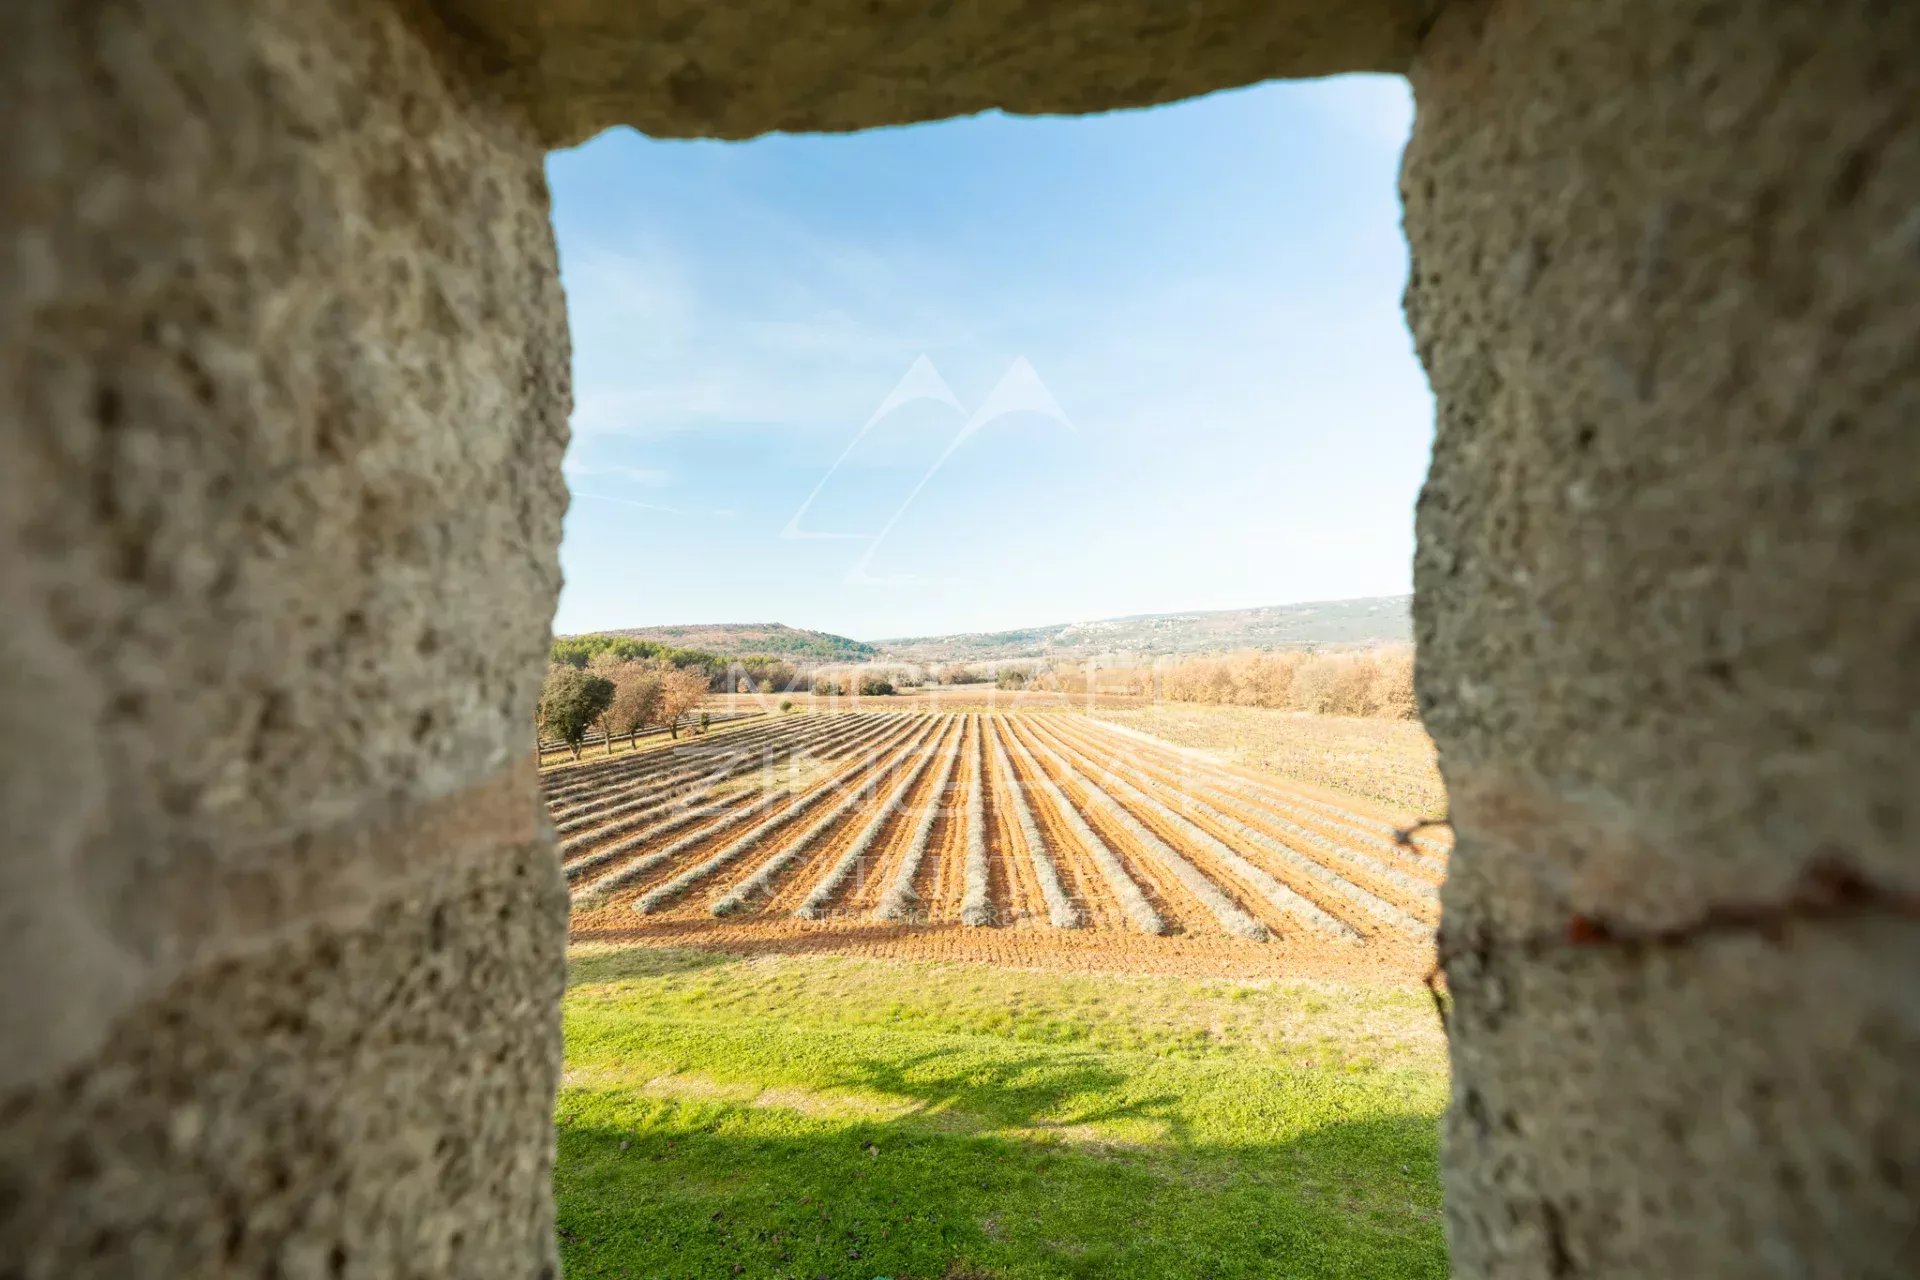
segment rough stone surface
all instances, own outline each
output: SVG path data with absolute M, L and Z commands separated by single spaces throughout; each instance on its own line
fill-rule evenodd
M 1920 764 L 1920 102 L 1920 7 L 1852 0 L 1826 5 L 1637 0 L 1579 5 L 1459 2 L 1437 20 L 1411 71 L 1420 110 L 1402 181 L 1414 266 L 1406 307 L 1441 407 L 1432 473 L 1420 504 L 1416 607 L 1423 712 L 1439 745 L 1459 837 L 1444 900 L 1455 1088 L 1447 1131 L 1448 1216 L 1456 1269 L 1464 1276 L 1888 1277 L 1912 1274 L 1920 1251 L 1920 1121 L 1911 1074 L 1920 1057 Z
M 366 0 L 179 0 L 115 3 L 9 5 L 0 16 L 0 109 L 11 135 L 0 187 L 0 657 L 0 961 L 0 1269 L 11 1275 L 530 1275 L 552 1262 L 547 1183 L 565 904 L 525 756 L 555 592 L 568 386 L 564 324 L 538 143 L 520 115 L 485 99 L 433 45 L 431 17 Z
M 551 1107 L 560 1042 L 554 1012 L 559 997 L 551 845 L 542 838 L 449 873 L 434 891 L 390 900 L 354 928 L 310 931 L 298 942 L 198 971 L 120 1022 L 100 1055 L 0 1111 L 6 1274 L 27 1277 L 525 1277 L 558 1275 L 551 1258 Z
M 0 1269 L 27 1277 L 551 1275 L 549 1173 L 564 900 L 525 754 L 557 576 L 567 352 L 539 152 L 620 122 L 670 136 L 854 128 L 982 109 L 1088 112 L 1278 77 L 1410 66 L 1421 109 L 1403 180 L 1415 265 L 1407 309 L 1441 405 L 1417 568 L 1422 701 L 1449 779 L 1459 837 L 1445 903 L 1456 1090 L 1446 1142 L 1454 1262 L 1463 1276 L 1888 1277 L 1913 1273 L 1920 1197 L 1920 1009 L 1915 836 L 1920 744 L 1920 6 L 1865 1 L 1605 0 L 1589 4 L 1412 0 L 924 5 L 834 0 L 798 21 L 762 6 L 484 0 L 29 0 L 0 10 L 0 111 L 11 128 L 0 196 L 0 948 Z
M 526 108 L 549 143 L 570 146 L 611 125 L 628 124 L 655 136 L 745 137 L 770 131 L 840 131 L 1000 109 L 1018 113 L 1079 113 L 1144 106 L 1274 78 L 1404 69 L 1440 0 L 1206 0 L 1172 5 L 1161 0 L 984 0 L 961 4 L 903 0 L 825 0 L 800 10 L 745 0 L 680 0 L 651 4 L 598 0 L 537 4 L 516 0 L 435 0 L 450 27 L 471 40 L 493 85 Z

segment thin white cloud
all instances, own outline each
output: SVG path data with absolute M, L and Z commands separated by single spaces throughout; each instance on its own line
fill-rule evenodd
M 738 251 L 717 255 L 711 243 L 681 243 L 662 225 L 637 216 L 621 227 L 619 247 L 593 247 L 567 263 L 568 304 L 576 344 L 574 433 L 642 437 L 719 425 L 844 429 L 863 419 L 877 394 L 922 351 L 950 349 L 971 339 L 971 330 L 948 299 L 964 283 L 941 278 L 949 264 L 902 249 L 878 249 L 846 237 L 826 236 L 759 202 L 708 189 L 700 194 Z
M 614 464 L 594 463 L 570 457 L 563 463 L 563 471 L 570 476 L 597 476 L 623 479 L 649 489 L 660 489 L 670 486 L 672 479 L 671 473 L 665 469 Z
M 698 308 L 698 294 L 687 273 L 685 256 L 639 221 L 623 232 L 621 249 L 595 244 L 562 263 L 570 313 L 591 315 L 595 322 L 613 322 L 658 333 L 676 333 Z
M 638 509 L 678 515 L 689 514 L 684 509 L 668 505 L 647 502 L 575 488 L 571 488 L 572 497 L 584 498 L 621 505 Z
M 702 517 L 727 518 L 738 514 L 735 509 L 725 508 L 706 510 L 693 510 L 681 507 L 643 501 L 575 488 L 571 490 L 572 496 L 670 515 Z

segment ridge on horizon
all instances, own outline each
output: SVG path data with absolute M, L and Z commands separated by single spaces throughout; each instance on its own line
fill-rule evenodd
M 1289 648 L 1411 642 L 1410 594 L 1309 601 L 1231 609 L 1162 611 L 990 631 L 957 632 L 863 641 L 835 633 L 774 622 L 677 624 L 601 629 L 591 634 L 623 635 L 734 655 L 757 654 L 834 661 L 940 661 L 1084 655 L 1116 651 L 1175 653 L 1246 648 Z

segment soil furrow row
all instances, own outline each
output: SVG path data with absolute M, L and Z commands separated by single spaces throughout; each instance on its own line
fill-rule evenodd
M 851 794 L 835 804 L 842 814 L 837 822 L 820 819 L 822 828 L 806 843 L 796 840 L 757 868 L 747 882 L 729 892 L 763 902 L 765 913 L 787 915 L 798 909 L 822 874 L 862 835 L 873 818 L 886 818 L 882 805 L 898 788 L 902 779 L 917 767 L 944 728 L 939 718 L 927 718 L 903 745 L 872 757 L 867 770 L 853 787 Z
M 1008 871 L 1020 906 L 1013 909 L 1015 918 L 1026 915 L 1025 904 L 1038 904 L 1052 927 L 1065 929 L 1078 928 L 1082 920 L 1058 857 L 1040 828 L 1026 794 L 1015 774 L 1004 743 L 999 717 L 983 719 L 983 727 L 989 727 L 991 775 L 994 780 L 988 798 L 1001 819 L 1000 828 L 1004 842 L 1000 859 Z
M 793 803 L 760 822 L 700 860 L 676 872 L 671 878 L 642 894 L 633 904 L 636 911 L 645 915 L 666 908 L 711 877 L 778 840 L 792 822 L 813 812 L 833 797 L 836 791 L 866 772 L 880 753 L 892 750 L 914 731 L 910 723 L 895 727 L 875 750 L 857 757 L 854 764 L 825 781 L 796 792 Z
M 1119 831 L 1139 857 L 1206 910 L 1218 927 L 1232 934 L 1257 940 L 1266 938 L 1270 931 L 1183 853 L 1158 836 L 1098 784 L 1093 774 L 1100 767 L 1085 761 L 1075 761 L 1051 747 L 1029 726 L 1029 744 L 1044 763 L 1052 764 L 1074 789 L 1097 821 Z
M 1060 821 L 1089 860 L 1127 920 L 1142 933 L 1159 934 L 1168 932 L 1170 923 L 1164 910 L 1164 892 L 1154 877 L 1138 874 L 1109 842 L 1093 828 L 1065 790 L 1049 775 L 1011 723 L 1007 724 L 1009 745 L 1027 780 L 1037 787 L 1048 812 Z
M 747 788 L 731 787 L 725 782 L 675 798 L 681 807 L 679 813 L 654 812 L 598 830 L 561 844 L 562 864 L 570 883 L 622 856 L 647 847 L 699 821 L 728 815 L 738 806 L 751 804 L 755 793 L 791 789 L 792 781 L 783 784 L 773 761 L 759 762 L 764 770 L 757 786 Z M 813 760 L 833 760 L 888 732 L 887 722 L 878 722 L 843 733 L 830 745 L 813 744 Z M 788 759 L 788 777 L 796 782 L 802 772 L 797 755 Z
M 612 892 L 641 889 L 645 882 L 675 874 L 675 870 L 707 858 L 724 845 L 738 839 L 743 829 L 772 831 L 797 815 L 796 810 L 810 809 L 825 792 L 812 788 L 830 786 L 831 777 L 801 784 L 791 783 L 746 793 L 741 803 L 722 814 L 719 821 L 711 822 L 604 875 L 577 893 L 587 906 L 600 905 Z M 908 727 L 896 724 L 877 729 L 884 743 L 908 732 Z M 859 770 L 865 757 L 844 768 L 843 773 Z
M 1438 887 L 1360 852 L 1344 848 L 1327 837 L 1202 785 L 1195 778 L 1174 779 L 1121 754 L 1110 759 L 1172 797 L 1190 818 L 1223 831 L 1228 842 L 1240 841 L 1281 860 L 1283 868 L 1301 872 L 1343 901 L 1334 911 L 1341 915 L 1356 908 L 1381 923 L 1419 935 L 1430 930 L 1438 915 Z M 1297 856 L 1324 869 L 1315 873 L 1294 862 Z M 1322 897 L 1308 888 L 1306 897 Z

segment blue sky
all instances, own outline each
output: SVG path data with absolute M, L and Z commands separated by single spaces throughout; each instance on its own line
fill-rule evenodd
M 1347 77 L 1249 88 L 1163 108 L 1075 119 L 988 116 L 846 136 L 766 138 L 747 143 L 653 141 L 620 129 L 548 161 L 573 338 L 575 396 L 558 631 L 678 622 L 779 621 L 867 639 L 1407 591 L 1414 502 L 1431 438 L 1432 405 L 1398 307 L 1407 267 L 1394 182 L 1412 107 L 1398 78 Z

